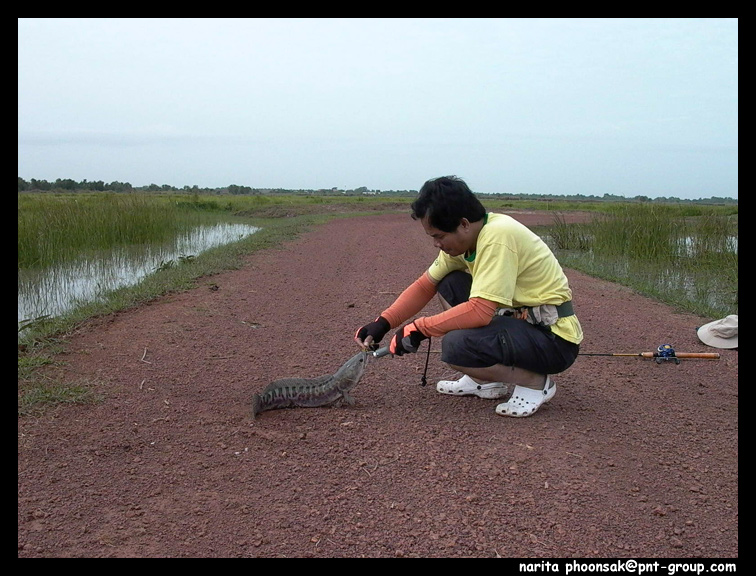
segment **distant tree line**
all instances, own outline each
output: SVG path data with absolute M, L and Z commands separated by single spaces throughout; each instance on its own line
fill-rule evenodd
M 57 179 L 53 182 L 31 178 L 28 182 L 24 178 L 18 177 L 18 192 L 88 192 L 92 191 L 125 192 L 186 192 L 200 194 L 221 194 L 244 195 L 283 194 L 318 195 L 377 195 L 412 196 L 417 194 L 417 190 L 393 190 L 387 191 L 371 190 L 364 186 L 354 189 L 340 189 L 336 187 L 325 189 L 254 188 L 247 186 L 233 184 L 223 187 L 202 188 L 196 185 L 179 187 L 166 184 L 160 185 L 152 183 L 145 186 L 134 186 L 127 182 L 120 182 L 116 181 L 109 183 L 101 181 L 76 181 L 72 179 Z
M 388 197 L 413 197 L 417 195 L 417 190 L 386 190 L 370 189 L 364 186 L 353 189 L 341 189 L 337 187 L 325 189 L 304 189 L 258 188 L 233 184 L 218 188 L 201 188 L 196 185 L 179 188 L 168 184 L 159 185 L 152 183 L 146 186 L 133 186 L 127 182 L 111 182 L 65 179 L 57 179 L 53 182 L 31 178 L 29 182 L 18 176 L 18 192 L 177 192 L 186 192 L 194 194 L 270 195 L 279 194 L 317 195 L 328 196 L 340 195 L 353 196 L 370 195 Z M 522 194 L 509 194 L 477 192 L 481 198 L 504 200 L 523 200 L 546 201 L 556 200 L 580 202 L 626 202 L 630 201 L 645 203 L 692 203 L 737 205 L 739 200 L 727 197 L 712 197 L 692 200 L 673 197 L 663 197 L 651 198 L 642 194 L 631 198 L 606 193 L 602 196 L 577 194 L 572 195 Z
M 185 186 L 181 188 L 166 184 L 158 185 L 153 183 L 146 186 L 134 186 L 130 183 L 115 181 L 108 183 L 101 181 L 90 181 L 86 180 L 78 181 L 71 179 L 56 179 L 53 183 L 46 180 L 39 180 L 32 178 L 29 182 L 19 176 L 18 181 L 18 192 L 45 192 L 49 191 L 82 192 L 92 191 L 97 192 L 132 192 L 136 191 L 147 192 L 183 192 L 215 194 L 219 193 L 240 194 L 252 194 L 256 192 L 250 187 L 246 186 L 231 185 L 225 188 L 200 188 L 196 186 Z
M 108 191 L 125 192 L 133 190 L 131 184 L 115 181 L 107 184 L 102 181 L 87 181 L 86 179 L 79 182 L 71 179 L 57 179 L 52 183 L 45 180 L 38 180 L 33 178 L 28 182 L 19 176 L 18 181 L 18 191 Z

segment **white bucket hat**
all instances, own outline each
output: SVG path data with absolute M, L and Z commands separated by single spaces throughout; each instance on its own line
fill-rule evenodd
M 705 344 L 716 348 L 731 349 L 738 347 L 738 315 L 729 315 L 722 319 L 711 322 L 697 329 L 697 334 L 700 340 Z

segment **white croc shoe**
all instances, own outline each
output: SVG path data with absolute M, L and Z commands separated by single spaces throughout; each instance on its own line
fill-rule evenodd
M 549 402 L 554 396 L 556 392 L 556 385 L 548 375 L 543 390 L 536 390 L 519 386 L 515 386 L 512 394 L 508 401 L 500 404 L 495 409 L 496 413 L 503 416 L 520 417 L 525 417 L 533 415 L 543 404 Z
M 444 380 L 437 383 L 437 390 L 439 393 L 459 396 L 466 395 L 475 395 L 481 398 L 492 399 L 503 397 L 508 392 L 508 386 L 500 382 L 493 382 L 482 384 L 478 383 L 465 374 L 461 379 L 454 381 Z

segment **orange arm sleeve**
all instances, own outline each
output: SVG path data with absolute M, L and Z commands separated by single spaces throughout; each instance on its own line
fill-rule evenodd
M 419 318 L 414 322 L 418 329 L 426 336 L 435 337 L 441 336 L 453 330 L 481 327 L 489 324 L 495 313 L 498 305 L 494 302 L 481 298 L 471 298 L 471 299 L 434 316 Z
M 417 314 L 428 304 L 436 293 L 436 285 L 430 278 L 425 271 L 417 280 L 401 293 L 392 305 L 380 314 L 389 322 L 392 329 L 397 327 L 405 321 Z

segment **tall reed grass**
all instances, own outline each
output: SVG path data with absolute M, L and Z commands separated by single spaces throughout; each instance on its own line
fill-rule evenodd
M 52 195 L 44 194 L 18 194 L 18 268 L 41 267 L 68 260 L 88 251 L 107 249 L 122 245 L 161 242 L 173 238 L 177 233 L 197 224 L 201 217 L 197 210 L 177 209 L 176 204 L 155 195 L 106 193 L 100 194 Z
M 737 312 L 738 280 L 738 242 L 737 217 L 715 209 L 698 208 L 693 213 L 689 208 L 672 205 L 627 204 L 614 206 L 606 213 L 598 214 L 588 224 L 567 224 L 558 213 L 548 233 L 549 241 L 563 264 L 634 288 L 643 293 L 686 310 L 706 316 L 719 317 Z

